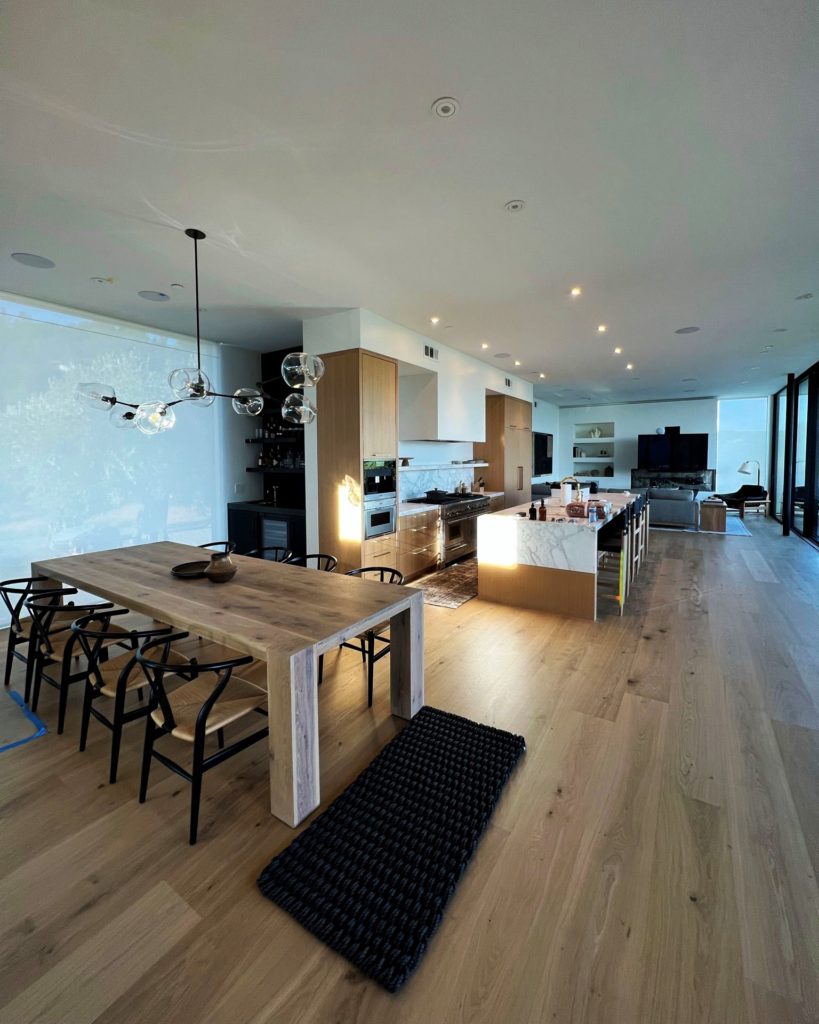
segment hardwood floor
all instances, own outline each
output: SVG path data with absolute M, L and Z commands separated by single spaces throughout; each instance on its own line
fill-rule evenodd
M 155 765 L 146 805 L 135 802 L 142 726 L 126 730 L 118 784 L 107 785 L 108 733 L 92 722 L 88 751 L 77 753 L 80 691 L 72 694 L 66 728 L 0 755 L 0 1023 L 65 1024 L 349 1022 L 515 1024 L 804 1024 L 819 1021 L 819 553 L 755 516 L 748 519 L 752 539 L 653 531 L 650 552 L 625 615 L 591 623 L 472 601 L 456 610 L 427 608 L 427 703 L 525 735 L 528 747 L 419 970 L 397 997 L 386 994 L 258 894 L 254 880 L 265 863 L 296 834 L 269 816 L 266 751 L 253 747 L 206 777 L 198 847 L 186 845 L 188 786 Z M 323 806 L 343 789 L 402 725 L 389 714 L 388 662 L 377 665 L 375 707 L 367 710 L 365 670 L 353 651 L 327 656 L 320 700 Z M 56 693 L 45 687 L 39 712 L 50 727 L 56 719 Z M 0 696 L 2 718 L 20 715 L 10 699 Z

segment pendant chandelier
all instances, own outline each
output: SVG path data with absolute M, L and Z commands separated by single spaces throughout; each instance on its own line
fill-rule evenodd
M 172 428 L 176 421 L 175 406 L 188 402 L 201 407 L 210 406 L 216 397 L 230 399 L 233 410 L 239 415 L 259 416 L 265 408 L 265 396 L 258 387 L 241 387 L 231 394 L 215 392 L 201 366 L 200 318 L 198 265 L 198 242 L 207 237 L 200 229 L 189 228 L 184 232 L 194 243 L 195 306 L 196 312 L 196 367 L 175 368 L 169 375 L 168 382 L 174 398 L 167 401 L 158 400 L 135 403 L 125 402 L 117 397 L 113 386 L 97 383 L 79 383 L 74 394 L 80 402 L 98 410 L 108 410 L 111 423 L 120 428 L 135 427 L 146 435 L 155 435 Z M 281 365 L 281 377 L 290 388 L 298 389 L 286 397 L 280 409 L 283 419 L 294 424 L 311 423 L 316 417 L 316 407 L 304 396 L 304 388 L 315 386 L 324 374 L 324 363 L 320 358 L 299 352 L 286 355 Z

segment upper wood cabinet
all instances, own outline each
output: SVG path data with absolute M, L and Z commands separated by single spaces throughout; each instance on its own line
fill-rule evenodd
M 531 501 L 531 484 L 533 457 L 532 446 L 532 407 L 530 403 L 509 396 L 491 395 L 486 397 L 486 443 L 475 445 L 474 455 L 490 463 L 483 473 L 487 488 L 504 492 L 504 506 L 510 507 Z
M 397 363 L 366 352 L 361 352 L 361 453 L 363 459 L 397 457 Z

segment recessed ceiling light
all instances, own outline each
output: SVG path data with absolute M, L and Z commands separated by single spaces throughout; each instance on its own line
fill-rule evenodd
M 31 253 L 21 252 L 16 252 L 11 254 L 11 258 L 21 264 L 32 268 L 41 269 L 51 269 L 55 267 L 55 262 L 45 257 Z
M 673 332 L 679 335 L 691 334 L 699 332 L 701 328 L 697 326 L 690 326 L 677 329 Z
M 90 278 L 91 282 L 96 283 L 102 285 L 111 285 L 114 281 L 114 277 L 102 277 L 96 276 Z
M 172 283 L 170 287 L 178 289 L 183 289 L 184 285 L 180 283 Z
M 519 366 L 521 365 L 521 361 L 517 360 L 515 360 L 514 363 L 515 366 Z
M 761 352 L 766 352 L 772 350 L 774 346 L 770 344 L 767 345 L 762 348 Z
M 569 295 L 572 297 L 578 297 L 582 295 L 582 290 L 580 286 L 573 286 L 570 290 Z
M 604 333 L 608 330 L 607 325 L 603 324 L 599 324 L 597 328 L 597 332 L 600 333 Z
M 431 106 L 432 113 L 437 117 L 445 119 L 453 116 L 459 111 L 459 103 L 454 97 L 440 97 L 433 102 Z
M 525 201 L 519 199 L 515 199 L 505 203 L 504 208 L 507 212 L 514 213 L 521 212 L 525 207 Z
M 698 379 L 696 378 L 692 378 L 688 377 L 690 378 L 683 378 L 682 377 L 681 382 L 694 382 Z
M 618 355 L 623 353 L 622 352 L 622 348 L 618 346 L 614 348 L 614 354 Z
M 812 299 L 814 296 L 812 292 L 806 292 L 795 297 L 796 301 Z
M 496 353 L 494 354 L 494 358 L 499 359 L 506 359 L 510 357 L 510 353 L 501 352 L 503 353 Z
M 634 365 L 630 363 L 627 363 L 626 365 L 626 369 L 628 370 L 632 370 L 634 367 Z
M 539 373 L 539 378 L 542 379 L 546 379 L 546 374 L 544 373 Z
M 142 290 L 137 293 L 139 297 L 149 301 L 160 302 L 166 301 L 169 299 L 169 295 L 163 292 L 148 290 Z
M 487 350 L 489 348 L 489 344 L 487 343 L 483 343 L 482 342 L 481 347 L 483 350 Z
M 759 366 L 751 366 L 750 369 L 752 371 L 759 370 Z
M 775 328 L 777 329 L 773 329 L 772 333 L 787 333 L 788 329 L 786 328 Z
M 432 325 L 436 325 L 440 322 L 440 318 L 436 316 L 430 318 L 430 322 Z

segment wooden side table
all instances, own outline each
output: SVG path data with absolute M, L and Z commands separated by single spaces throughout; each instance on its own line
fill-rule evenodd
M 724 501 L 716 501 L 708 500 L 702 502 L 700 507 L 701 511 L 701 515 L 700 530 L 707 532 L 718 532 L 722 533 L 726 532 L 727 505 Z

